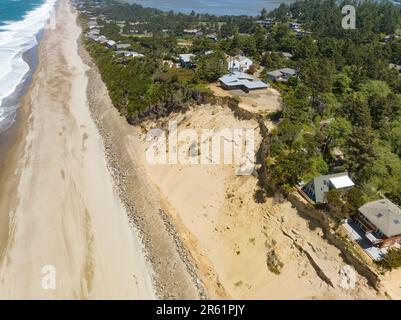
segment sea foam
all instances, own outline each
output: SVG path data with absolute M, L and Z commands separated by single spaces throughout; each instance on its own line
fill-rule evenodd
M 38 44 L 37 36 L 49 20 L 53 9 L 57 0 L 46 0 L 44 3 L 28 13 L 19 21 L 11 21 L 5 22 L 5 25 L 0 26 L 0 132 L 9 127 L 14 121 L 17 107 L 17 103 L 6 103 L 7 98 L 14 94 L 19 85 L 21 84 L 29 73 L 30 67 L 23 57 L 24 53 L 33 48 Z

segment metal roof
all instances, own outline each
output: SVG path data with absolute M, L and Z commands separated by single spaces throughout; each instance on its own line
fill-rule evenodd
M 349 175 L 343 175 L 345 176 L 334 177 L 329 179 L 329 180 L 333 185 L 336 188 L 342 188 L 354 186 L 354 184 L 352 180 L 347 176 Z
M 254 89 L 261 88 L 259 89 L 267 88 L 268 86 L 265 82 L 258 80 L 253 80 L 255 79 L 251 76 L 245 73 L 237 72 L 232 73 L 234 74 L 229 74 L 219 78 L 219 81 L 223 83 L 225 85 L 229 87 L 232 86 L 243 86 L 249 89 Z
M 291 68 L 281 68 L 283 69 L 279 69 L 268 72 L 267 74 L 272 76 L 275 77 L 280 77 L 284 75 L 285 74 L 290 75 L 294 75 L 298 72 L 297 71 Z
M 401 208 L 387 199 L 383 199 L 375 201 L 369 202 L 360 207 L 359 211 L 374 225 L 384 234 L 388 237 L 396 236 L 397 235 L 401 235 Z
M 131 47 L 131 45 L 129 44 L 118 44 L 116 45 L 117 49 L 125 49 Z
M 295 69 L 289 68 L 284 68 L 277 70 L 280 71 L 282 73 L 288 74 L 291 75 L 295 75 L 297 71 Z
M 179 57 L 184 63 L 186 63 L 190 62 L 192 57 L 196 57 L 195 56 L 194 54 L 180 54 Z
M 348 176 L 348 172 L 341 172 L 343 173 L 338 173 L 327 175 L 320 176 L 316 177 L 307 183 L 307 184 L 301 188 L 305 190 L 310 187 L 312 187 L 314 194 L 314 199 L 311 199 L 317 203 L 325 203 L 326 201 L 325 195 L 330 189 L 332 184 L 333 188 L 339 189 L 352 186 L 354 185 L 352 181 Z M 331 180 L 333 180 L 337 185 L 333 184 Z M 341 179 L 335 179 L 339 177 Z

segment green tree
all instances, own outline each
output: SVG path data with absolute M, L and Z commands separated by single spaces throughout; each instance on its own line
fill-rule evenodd
M 346 217 L 343 206 L 342 195 L 340 190 L 336 189 L 331 189 L 330 191 L 326 193 L 325 198 L 326 196 L 327 205 L 327 209 L 335 215 L 338 219 L 342 219 Z
M 401 121 L 396 121 L 398 122 L 394 122 L 388 136 L 393 152 L 396 153 L 401 159 Z
M 221 51 L 217 51 L 210 54 L 205 55 L 198 59 L 197 63 L 196 72 L 200 79 L 205 80 L 203 81 L 213 82 L 228 72 L 227 65 L 224 55 Z
M 378 262 L 379 265 L 388 270 L 392 270 L 401 267 L 401 248 L 390 248 L 384 258 Z
M 346 162 L 350 170 L 356 177 L 358 182 L 361 183 L 368 180 L 372 174 L 369 169 L 376 157 L 376 153 L 373 146 L 374 140 L 374 135 L 370 127 L 354 127 L 346 142 L 345 146 L 346 154 L 345 156 Z
M 345 196 L 345 208 L 348 214 L 351 215 L 355 214 L 360 207 L 366 202 L 365 196 L 363 192 L 360 188 L 356 187 L 354 187 L 345 192 L 344 198 Z
M 337 95 L 338 96 L 343 96 L 351 92 L 351 87 L 350 87 L 352 80 L 352 79 L 348 77 L 345 73 L 337 73 L 333 78 L 333 93 Z
M 332 91 L 333 80 L 333 76 L 335 72 L 334 66 L 330 60 L 316 59 L 308 59 L 304 64 L 301 70 L 301 75 L 306 85 L 311 89 L 312 97 L 312 103 L 317 103 L 320 94 Z

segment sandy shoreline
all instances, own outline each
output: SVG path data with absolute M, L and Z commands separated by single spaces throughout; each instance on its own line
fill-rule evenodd
M 155 297 L 151 279 L 153 272 L 143 253 L 143 247 L 133 229 L 129 228 L 127 214 L 115 190 L 104 153 L 102 140 L 90 115 L 86 99 L 86 88 L 88 80 L 85 74 L 86 67 L 78 55 L 77 40 L 81 31 L 75 22 L 76 14 L 72 13 L 66 0 L 60 0 L 57 11 L 56 29 L 45 31 L 39 50 L 39 65 L 28 93 L 24 99 L 16 135 L 17 142 L 8 152 L 2 167 L 0 197 L 0 218 L 4 227 L 1 231 L 0 297 L 4 299 L 12 298 L 100 299 L 106 298 L 137 299 L 151 299 Z M 56 287 L 44 289 L 42 280 L 46 273 L 43 266 L 54 266 Z

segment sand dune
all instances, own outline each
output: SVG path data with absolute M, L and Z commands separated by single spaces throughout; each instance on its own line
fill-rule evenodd
M 0 271 L 0 298 L 33 298 L 100 299 L 104 298 L 143 299 L 155 298 L 151 280 L 152 272 L 145 258 L 142 246 L 135 232 L 129 226 L 126 212 L 114 189 L 112 179 L 107 167 L 102 140 L 92 119 L 86 102 L 87 69 L 78 54 L 77 41 L 81 31 L 76 22 L 76 14 L 71 10 L 67 0 L 60 0 L 56 14 L 55 27 L 47 30 L 39 50 L 40 63 L 23 109 L 30 114 L 29 119 L 21 119 L 23 127 L 28 125 L 18 144 L 25 146 L 18 158 L 16 171 L 8 174 L 16 181 L 13 187 L 8 184 L 7 193 L 0 189 L 2 221 L 8 221 L 7 239 L 1 238 L 2 256 Z M 54 269 L 56 277 L 54 290 L 51 276 Z M 6 196 L 13 191 L 15 198 Z M 12 180 L 0 182 L 3 186 Z M 8 170 L 15 170 L 10 163 Z M 2 177 L 8 176 L 3 172 Z
M 207 288 L 211 298 L 256 299 L 373 299 L 382 298 L 376 291 L 368 286 L 366 279 L 356 274 L 355 287 L 346 289 L 342 287 L 341 269 L 347 266 L 339 250 L 323 238 L 322 230 L 318 227 L 311 227 L 308 220 L 302 217 L 288 201 L 278 202 L 271 198 L 267 198 L 265 203 L 257 203 L 253 195 L 257 189 L 257 178 L 253 176 L 235 176 L 235 165 L 195 165 L 149 164 L 143 156 L 142 161 L 150 179 L 156 185 L 166 209 L 170 214 L 190 251 L 197 263 L 200 275 Z M 229 108 L 218 106 L 197 106 L 184 113 L 173 114 L 157 122 L 149 121 L 136 131 L 143 132 L 152 127 L 160 127 L 162 122 L 174 121 L 178 122 L 178 130 L 192 128 L 196 130 L 206 128 L 220 130 L 224 128 L 258 128 L 255 120 L 238 120 Z M 130 134 L 126 141 L 137 154 L 143 155 L 149 146 L 145 135 Z M 272 251 L 282 266 L 279 275 L 270 270 L 268 261 Z M 255 129 L 256 147 L 260 141 L 259 131 Z

